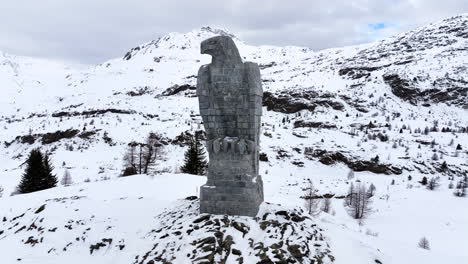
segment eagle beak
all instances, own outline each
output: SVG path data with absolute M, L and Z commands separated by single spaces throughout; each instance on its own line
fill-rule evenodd
M 214 49 L 214 47 L 210 45 L 204 45 L 206 46 L 202 46 L 201 49 L 201 54 L 211 54 L 211 50 L 212 52 Z
M 217 46 L 210 43 L 210 40 L 206 40 L 201 43 L 201 54 L 207 54 L 211 55 L 214 50 L 215 50 L 216 47 Z

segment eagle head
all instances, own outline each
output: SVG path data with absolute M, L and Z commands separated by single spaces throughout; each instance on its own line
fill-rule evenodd
M 210 55 L 214 58 L 225 61 L 233 62 L 236 63 L 241 62 L 241 58 L 238 50 L 233 40 L 228 36 L 216 36 L 205 40 L 201 42 L 201 54 L 206 54 Z

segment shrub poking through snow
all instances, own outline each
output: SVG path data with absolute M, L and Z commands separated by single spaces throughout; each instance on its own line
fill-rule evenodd
M 428 239 L 426 237 L 422 237 L 424 238 L 421 238 L 418 244 L 419 247 L 426 250 L 430 250 L 430 247 Z
M 468 182 L 466 175 L 464 179 L 464 180 L 459 181 L 456 186 L 456 188 L 454 192 L 454 195 L 458 197 L 465 197 L 467 196 L 467 192 Z
M 440 186 L 439 179 L 438 177 L 433 177 L 428 181 L 428 185 L 427 183 L 426 188 L 429 190 L 435 190 Z

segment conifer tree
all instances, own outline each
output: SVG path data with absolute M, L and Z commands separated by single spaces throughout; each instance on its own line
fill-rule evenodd
M 64 173 L 64 175 L 61 180 L 61 185 L 65 186 L 69 186 L 69 185 L 73 184 L 72 178 L 70 172 L 66 169 Z
M 188 149 L 185 153 L 184 164 L 181 168 L 181 171 L 185 173 L 199 175 L 204 175 L 207 167 L 206 154 L 200 141 L 199 133 L 195 133 L 195 136 L 191 138 L 190 144 Z
M 26 162 L 26 168 L 17 190 L 21 193 L 28 193 L 55 187 L 57 183 L 57 178 L 52 173 L 53 168 L 50 163 L 50 159 L 48 155 L 43 155 L 39 149 L 33 149 L 30 153 Z
M 52 166 L 50 158 L 48 154 L 45 154 L 44 157 L 43 161 L 44 167 L 44 173 L 42 183 L 42 189 L 46 189 L 56 187 L 58 182 L 57 176 L 53 174 L 54 167 Z
M 423 177 L 421 181 L 419 182 L 423 185 L 427 185 L 428 182 L 427 177 Z

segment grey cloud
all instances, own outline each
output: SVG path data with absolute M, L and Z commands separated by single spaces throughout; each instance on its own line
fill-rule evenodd
M 306 46 L 316 50 L 332 47 L 356 44 L 371 41 L 376 37 L 383 37 L 429 23 L 445 17 L 468 11 L 466 0 L 333 0 L 322 1 L 302 0 L 262 0 L 252 1 L 242 0 L 230 1 L 208 0 L 191 1 L 173 0 L 135 0 L 131 1 L 119 0 L 48 0 L 38 1 L 16 0 L 2 3 L 2 17 L 0 25 L 0 51 L 21 55 L 45 57 L 84 63 L 98 63 L 108 59 L 120 56 L 132 47 L 173 31 L 184 32 L 207 25 L 218 25 L 228 29 L 248 43 L 258 45 L 291 45 Z M 394 28 L 383 30 L 377 34 L 370 34 L 367 24 L 383 22 L 399 26 Z

